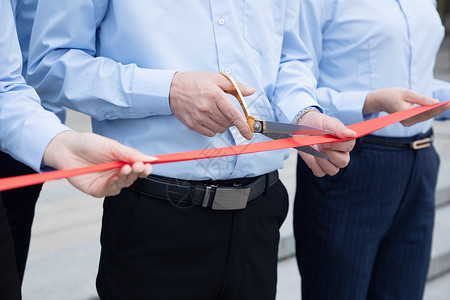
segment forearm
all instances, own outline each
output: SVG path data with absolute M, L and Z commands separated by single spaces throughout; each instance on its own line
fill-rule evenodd
M 44 110 L 39 103 L 23 95 L 23 90 L 0 95 L 1 106 L 0 111 L 0 144 L 1 150 L 9 154 L 18 160 L 26 164 L 38 172 L 41 168 L 41 163 L 45 149 L 52 139 L 58 134 L 70 129 L 60 123 L 59 119 L 53 114 Z
M 283 44 L 283 48 L 280 65 L 278 72 L 275 90 L 272 101 L 272 105 L 278 120 L 284 122 L 294 122 L 298 117 L 299 111 L 309 106 L 316 106 L 321 109 L 315 98 L 315 90 L 317 83 L 315 77 L 312 72 L 312 60 L 301 41 L 297 33 L 293 30 L 285 33 L 285 38 Z
M 97 32 L 108 6 L 108 1 L 100 1 L 82 0 L 76 1 L 62 0 L 58 1 L 48 0 L 43 0 L 39 2 L 30 43 L 30 51 L 27 82 L 33 86 L 46 101 L 56 104 L 65 106 L 87 114 L 99 120 L 125 118 L 140 118 L 156 115 L 166 115 L 171 114 L 168 99 L 170 86 L 174 71 L 141 68 L 132 63 L 124 63 L 100 55 L 97 46 Z M 122 44 L 117 47 L 127 47 Z
M 433 97 L 437 99 L 441 102 L 447 101 L 450 100 L 450 82 L 448 82 L 440 80 L 435 79 L 433 82 Z M 450 110 L 447 110 L 441 114 L 436 117 L 437 120 L 449 120 L 450 118 Z
M 125 65 L 120 64 L 107 58 L 95 58 L 80 50 L 59 50 L 48 54 L 39 63 L 29 70 L 28 81 L 46 101 L 63 106 L 82 112 L 99 120 L 125 118 L 141 118 L 154 115 L 167 115 L 171 113 L 168 101 L 171 80 L 174 72 L 170 71 L 142 69 L 133 64 Z
M 363 113 L 363 107 L 364 107 L 366 98 L 369 92 L 367 91 L 348 91 L 340 92 L 330 88 L 322 87 L 317 89 L 316 93 L 318 102 L 323 108 L 325 113 L 342 121 L 346 125 L 361 122 L 374 115 Z

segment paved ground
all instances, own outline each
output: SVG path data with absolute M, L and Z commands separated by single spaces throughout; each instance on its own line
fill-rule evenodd
M 99 254 L 99 239 L 102 200 L 93 198 L 85 195 L 73 188 L 64 180 L 45 183 L 37 208 L 29 259 L 23 285 L 24 300 L 46 300 L 50 299 L 69 300 L 92 300 L 97 299 L 95 289 L 95 277 Z M 299 290 L 300 281 L 294 258 L 279 262 L 278 300 L 300 299 Z M 442 166 L 439 185 L 450 185 L 450 122 L 438 126 L 437 131 L 442 138 L 438 147 L 442 158 Z M 427 300 L 450 300 L 450 274 L 428 283 L 425 298 Z M 450 79 L 450 55 L 446 47 L 440 54 L 437 70 L 441 78 Z M 293 190 L 295 159 L 292 158 L 286 162 L 285 168 L 282 172 L 282 178 L 293 195 Z M 69 123 L 75 128 L 82 131 L 87 131 L 91 128 L 85 117 L 77 114 L 69 114 Z M 282 228 L 282 234 L 292 234 L 290 215 Z M 448 236 L 446 242 L 450 242 Z

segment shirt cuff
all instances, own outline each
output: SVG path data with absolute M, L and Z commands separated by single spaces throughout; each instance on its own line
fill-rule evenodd
M 132 92 L 134 98 L 137 104 L 137 107 L 139 107 L 150 112 L 150 115 L 167 115 L 172 114 L 169 103 L 169 95 L 172 79 L 176 71 L 166 70 L 145 69 L 137 67 L 134 72 Z
M 48 145 L 53 139 L 57 135 L 64 131 L 72 130 L 59 122 L 49 122 L 44 120 L 41 122 L 34 122 L 32 127 L 28 127 L 24 132 L 24 137 L 20 146 L 19 160 L 20 160 L 35 170 L 41 172 L 45 170 L 46 166 L 42 164 L 43 157 Z
M 298 118 L 304 109 L 309 107 L 313 107 L 317 108 L 320 112 L 324 112 L 322 108 L 312 97 L 304 93 L 304 97 L 300 96 L 298 101 L 293 101 L 285 102 L 282 109 L 283 113 L 281 116 L 285 118 L 278 118 L 280 122 L 290 123 L 294 123 Z
M 341 96 L 336 103 L 335 111 L 329 111 L 325 107 L 325 113 L 338 119 L 346 125 L 357 123 L 367 120 L 369 118 L 373 117 L 372 114 L 364 116 L 362 111 L 363 111 L 364 104 L 368 93 L 368 91 L 351 91 L 349 92 L 344 92 Z M 320 95 L 318 95 L 318 99 L 320 99 Z

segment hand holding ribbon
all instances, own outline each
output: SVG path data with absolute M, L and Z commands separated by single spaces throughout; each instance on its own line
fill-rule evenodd
M 356 137 L 343 139 L 331 135 L 319 136 L 300 136 L 283 139 L 250 144 L 232 146 L 219 148 L 199 150 L 186 152 L 160 155 L 155 156 L 159 160 L 148 162 L 152 164 L 168 163 L 201 159 L 213 158 L 225 156 L 237 155 L 290 148 L 302 146 L 340 142 L 355 139 L 397 122 L 423 114 L 435 109 L 450 105 L 450 100 L 439 104 L 427 106 L 416 107 L 359 123 L 348 126 L 348 128 L 356 132 Z M 71 177 L 79 175 L 86 174 L 119 168 L 127 164 L 124 162 L 112 162 L 73 169 L 54 171 L 40 174 L 36 174 L 0 179 L 0 191 L 41 183 L 46 181 Z

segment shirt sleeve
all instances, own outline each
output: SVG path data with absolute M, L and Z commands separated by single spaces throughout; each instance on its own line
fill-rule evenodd
M 435 79 L 433 82 L 433 97 L 437 99 L 441 102 L 444 102 L 450 100 L 450 83 L 445 81 Z M 437 120 L 441 121 L 450 119 L 450 110 L 447 110 L 435 118 Z
M 170 86 L 174 71 L 141 68 L 134 64 L 124 64 L 105 57 L 97 56 L 96 33 L 105 15 L 108 4 L 107 0 L 96 1 L 88 0 L 44 0 L 39 2 L 30 43 L 29 67 L 27 80 L 46 101 L 73 109 L 89 115 L 99 120 L 126 118 L 141 118 L 154 115 L 166 115 L 171 114 L 168 98 Z
M 322 57 L 323 37 L 323 33 L 332 21 L 335 3 L 319 0 L 306 0 L 301 2 L 299 16 L 299 29 L 301 38 L 312 57 L 312 72 L 315 78 L 319 81 L 320 75 L 320 62 Z M 340 91 L 327 87 L 321 87 L 320 82 L 316 91 L 317 102 L 323 107 L 325 113 L 340 120 L 346 125 L 357 123 L 376 116 L 377 114 L 364 115 L 362 113 L 365 100 L 369 91 Z
M 285 21 L 285 26 L 283 38 L 282 50 L 275 91 L 272 100 L 272 106 L 274 107 L 276 115 L 279 121 L 286 122 L 294 122 L 297 120 L 299 111 L 306 107 L 315 106 L 321 111 L 323 110 L 318 104 L 315 98 L 316 79 L 311 71 L 312 67 L 312 60 L 309 54 L 301 40 L 298 31 L 298 16 L 299 6 L 298 1 L 287 1 Z
M 33 89 L 26 85 L 21 73 L 21 54 L 17 37 L 11 6 L 9 0 L 1 0 L 0 9 L 0 28 L 2 28 L 2 33 L 0 36 L 0 150 L 5 152 L 36 170 L 40 170 L 43 155 L 47 146 L 54 137 L 61 132 L 69 129 L 60 123 L 56 116 L 51 113 L 44 110 L 40 105 L 39 98 Z

